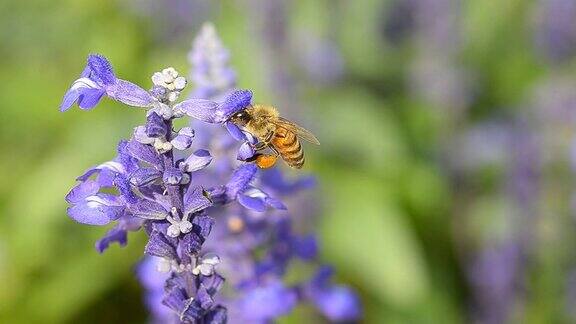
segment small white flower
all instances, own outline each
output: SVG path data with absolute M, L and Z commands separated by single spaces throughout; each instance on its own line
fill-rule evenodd
M 178 77 L 178 73 L 173 67 L 169 67 L 162 70 L 162 73 L 167 79 L 171 79 L 170 83 L 171 82 L 176 78 Z
M 169 226 L 167 230 L 167 235 L 174 238 L 179 236 L 181 232 L 178 224 L 173 224 Z
M 180 93 L 177 91 L 173 91 L 168 94 L 168 100 L 171 102 L 175 102 L 177 100 Z
M 183 220 L 178 224 L 181 232 L 184 233 L 188 233 L 192 230 L 193 226 L 192 223 L 186 220 Z
M 162 73 L 160 72 L 155 72 L 151 77 L 153 84 L 164 87 L 165 85 L 164 81 L 164 77 Z
M 185 78 L 180 76 L 181 77 L 176 78 L 173 83 L 176 90 L 181 90 L 185 88 L 187 82 Z
M 161 153 L 163 153 L 167 152 L 171 150 L 173 146 L 171 143 L 166 141 L 162 138 L 155 138 L 154 141 L 153 145 L 156 150 Z
M 192 270 L 193 275 L 197 275 L 201 274 L 205 276 L 209 276 L 213 274 L 215 271 L 215 267 L 220 263 L 220 259 L 217 255 L 209 253 L 202 257 L 199 264 Z

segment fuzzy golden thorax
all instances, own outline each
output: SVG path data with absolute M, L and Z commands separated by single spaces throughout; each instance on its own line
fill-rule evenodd
M 276 120 L 279 116 L 279 114 L 275 107 L 268 105 L 256 104 L 246 108 L 246 112 L 250 117 L 247 122 L 245 126 L 246 130 L 261 140 L 266 137 L 269 132 L 273 132 L 276 127 L 271 121 Z

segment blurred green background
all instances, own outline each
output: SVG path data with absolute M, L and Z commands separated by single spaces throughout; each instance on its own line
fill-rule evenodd
M 129 137 L 133 128 L 144 121 L 143 112 L 106 99 L 90 113 L 74 109 L 62 115 L 58 110 L 62 95 L 81 71 L 88 53 L 102 53 L 111 60 L 119 76 L 149 88 L 151 74 L 169 65 L 186 74 L 190 71 L 187 56 L 193 38 L 203 22 L 212 21 L 230 52 L 242 88 L 254 89 L 257 102 L 275 103 L 281 111 L 316 132 L 322 143 L 319 149 L 308 147 L 308 171 L 319 176 L 322 209 L 316 223 L 321 237 L 322 259 L 337 266 L 338 280 L 358 289 L 365 307 L 364 323 L 559 323 L 576 321 L 576 267 L 570 155 L 576 120 L 576 82 L 572 49 L 576 49 L 576 14 L 574 1 L 470 0 L 332 1 L 328 0 L 274 1 L 125 0 L 121 1 L 5 1 L 0 2 L 0 224 L 0 323 L 141 323 L 147 320 L 141 289 L 132 272 L 143 251 L 145 233 L 131 233 L 127 248 L 113 247 L 100 256 L 92 245 L 107 229 L 76 224 L 66 216 L 64 197 L 84 169 L 113 157 L 118 139 Z M 304 309 L 282 320 L 286 323 L 306 322 Z

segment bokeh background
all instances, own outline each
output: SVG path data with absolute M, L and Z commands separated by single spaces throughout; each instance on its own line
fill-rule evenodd
M 232 65 L 238 72 L 240 87 L 253 89 L 259 102 L 274 103 L 286 115 L 313 130 L 323 142 L 319 149 L 306 146 L 309 164 L 305 171 L 319 176 L 318 212 L 314 222 L 321 239 L 322 259 L 337 266 L 338 281 L 352 285 L 364 301 L 364 323 L 559 323 L 576 321 L 576 272 L 574 200 L 576 105 L 576 0 L 502 1 L 464 0 L 298 0 L 254 0 L 220 1 L 197 0 L 5 1 L 0 2 L 0 323 L 143 323 L 147 317 L 140 287 L 134 275 L 134 266 L 142 256 L 145 233 L 131 233 L 127 248 L 113 247 L 100 256 L 92 245 L 107 229 L 76 224 L 66 216 L 64 197 L 78 175 L 88 167 L 113 157 L 118 139 L 129 137 L 133 127 L 143 122 L 143 112 L 106 99 L 90 113 L 75 109 L 63 114 L 57 110 L 63 94 L 82 69 L 88 52 L 102 53 L 112 61 L 119 76 L 149 88 L 151 74 L 169 65 L 188 74 L 187 56 L 193 37 L 205 21 L 212 21 L 232 55 Z M 304 309 L 281 320 L 285 323 L 307 322 Z

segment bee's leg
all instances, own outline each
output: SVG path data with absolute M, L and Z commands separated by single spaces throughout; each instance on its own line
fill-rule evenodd
M 269 147 L 273 153 L 274 156 L 277 157 L 280 155 L 279 151 L 272 145 L 269 146 Z
M 254 148 L 256 151 L 260 151 L 268 147 L 272 148 L 272 144 L 271 146 L 270 143 L 274 135 L 274 133 L 273 131 L 269 131 L 266 135 L 264 139 L 264 140 L 258 142 L 254 147 Z
M 253 147 L 256 151 L 260 151 L 265 149 L 268 145 L 266 142 L 259 142 Z

